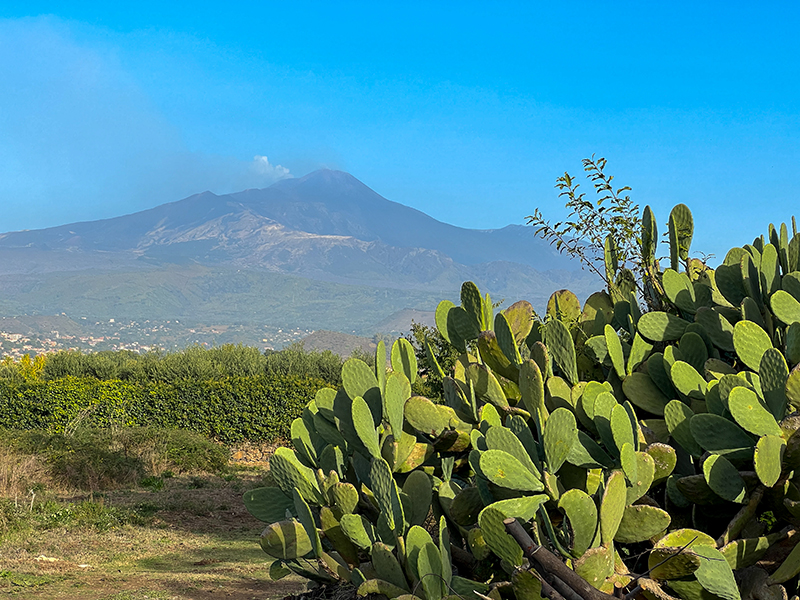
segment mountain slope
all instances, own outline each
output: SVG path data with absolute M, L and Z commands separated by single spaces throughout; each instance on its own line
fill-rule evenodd
M 0 313 L 66 313 L 103 317 L 197 318 L 209 322 L 267 322 L 371 334 L 369 326 L 404 308 L 433 310 L 437 298 L 456 298 L 461 282 L 471 279 L 495 298 L 510 301 L 527 298 L 540 308 L 552 291 L 568 286 L 581 297 L 597 288 L 597 280 L 554 252 L 546 243 L 534 237 L 532 227 L 510 226 L 500 230 L 468 230 L 440 222 L 419 211 L 385 199 L 345 172 L 322 170 L 298 179 L 283 180 L 268 188 L 220 196 L 207 192 L 130 215 L 33 231 L 10 232 L 0 236 Z

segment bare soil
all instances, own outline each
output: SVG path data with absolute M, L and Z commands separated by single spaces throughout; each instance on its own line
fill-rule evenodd
M 260 548 L 258 538 L 264 524 L 251 517 L 241 502 L 243 491 L 259 486 L 268 474 L 263 454 L 255 464 L 238 462 L 225 477 L 207 475 L 179 476 L 163 480 L 164 489 L 141 488 L 110 492 L 100 496 L 105 505 L 126 509 L 139 516 L 140 523 L 117 526 L 108 529 L 63 527 L 18 534 L 0 534 L 0 598 L 95 600 L 199 600 L 227 598 L 233 600 L 273 599 L 303 592 L 306 588 L 305 581 L 293 576 L 273 583 L 268 576 L 271 559 Z M 79 501 L 87 497 L 74 495 L 60 500 Z

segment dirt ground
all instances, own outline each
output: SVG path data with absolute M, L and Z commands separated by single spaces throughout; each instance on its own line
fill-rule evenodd
M 141 516 L 142 523 L 113 526 L 104 531 L 93 528 L 54 528 L 21 535 L 7 535 L 0 538 L 0 598 L 96 600 L 205 600 L 224 598 L 234 600 L 275 599 L 306 590 L 305 581 L 291 576 L 275 583 L 267 576 L 271 560 L 259 547 L 258 538 L 264 524 L 250 517 L 240 499 L 245 490 L 257 486 L 266 474 L 266 464 L 234 465 L 227 476 L 180 476 L 164 480 L 163 489 L 137 489 L 105 493 L 101 496 L 103 504 L 130 510 Z M 78 502 L 82 497 L 65 499 Z

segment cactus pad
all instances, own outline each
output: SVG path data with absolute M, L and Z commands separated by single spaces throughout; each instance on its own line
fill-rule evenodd
M 681 447 L 693 456 L 700 456 L 703 450 L 693 435 L 690 427 L 691 419 L 695 416 L 692 410 L 682 402 L 677 400 L 673 400 L 666 405 L 664 413 L 665 420 L 671 436 Z
M 626 507 L 614 540 L 621 543 L 633 543 L 645 541 L 663 532 L 669 527 L 671 520 L 669 513 L 659 508 L 647 505 L 632 505 Z
M 503 450 L 517 459 L 536 477 L 540 478 L 541 474 L 538 468 L 534 464 L 528 451 L 518 437 L 508 428 L 500 426 L 495 426 L 489 428 L 486 434 L 486 444 L 488 449 Z
M 680 339 L 689 323 L 683 319 L 674 315 L 660 311 L 653 311 L 642 315 L 637 324 L 638 330 L 641 335 L 647 339 L 654 342 L 663 342 L 676 340 Z
M 378 574 L 379 573 L 383 580 L 387 581 L 397 587 L 410 592 L 403 570 L 389 547 L 381 542 L 377 542 L 372 546 L 371 553 L 372 566 Z
M 728 407 L 736 422 L 745 430 L 757 436 L 768 435 L 781 436 L 781 430 L 773 416 L 761 402 L 755 392 L 745 387 L 735 387 L 730 392 L 728 399 Z
M 430 477 L 424 472 L 420 470 L 415 470 L 410 473 L 403 486 L 403 492 L 409 496 L 411 511 L 405 516 L 410 525 L 422 525 L 425 521 L 429 513 L 431 506 L 433 489 Z
M 738 503 L 743 503 L 745 498 L 746 492 L 745 484 L 738 471 L 726 458 L 720 455 L 711 455 L 703 462 L 703 471 L 705 480 L 709 487 L 719 496 L 728 501 Z
M 786 448 L 786 443 L 780 436 L 766 435 L 758 440 L 755 451 L 754 460 L 756 474 L 764 486 L 769 487 L 773 487 L 780 477 L 783 455 Z
M 514 490 L 535 492 L 544 490 L 544 486 L 539 478 L 534 475 L 515 458 L 506 452 L 499 450 L 488 450 L 480 454 L 480 468 L 483 474 L 493 483 L 501 487 Z
M 280 521 L 287 519 L 286 511 L 288 510 L 290 514 L 296 516 L 293 499 L 285 494 L 281 489 L 274 487 L 262 487 L 245 492 L 243 499 L 244 504 L 249 513 L 257 519 L 269 523 Z
M 270 472 L 280 488 L 288 496 L 292 494 L 295 486 L 306 501 L 319 504 L 319 490 L 313 470 L 301 464 L 292 450 L 286 447 L 282 447 L 277 449 L 270 459 Z
M 380 386 L 374 372 L 364 361 L 354 358 L 346 360 L 342 368 L 342 384 L 347 395 L 352 399 L 362 397 L 366 402 L 372 412 L 373 423 L 376 427 L 381 420 L 382 403 Z
M 779 290 L 774 293 L 770 300 L 770 305 L 775 316 L 787 325 L 796 322 L 800 322 L 800 302 L 793 296 L 784 290 Z
M 610 358 L 614 369 L 621 380 L 626 376 L 625 358 L 621 342 L 617 333 L 611 325 L 606 325 L 604 329 L 604 337 L 608 354 Z
M 598 517 L 597 508 L 591 497 L 582 490 L 571 489 L 562 494 L 557 506 L 563 511 L 569 522 L 572 533 L 572 551 L 575 557 L 581 557 L 590 547 L 595 538 L 598 524 Z
M 449 425 L 448 419 L 440 412 L 435 404 L 426 398 L 419 396 L 413 396 L 404 404 L 404 411 L 405 417 L 408 422 L 413 428 L 434 438 L 439 436 Z
M 602 543 L 606 545 L 610 544 L 616 534 L 623 516 L 625 507 L 627 504 L 625 478 L 621 471 L 614 471 L 609 477 L 606 484 L 600 507 L 600 527 Z
M 506 517 L 504 513 L 492 506 L 488 506 L 481 511 L 478 520 L 484 538 L 489 547 L 498 557 L 512 565 L 517 566 L 522 564 L 523 556 L 522 550 L 513 538 L 507 533 L 503 522 Z
M 746 460 L 752 457 L 755 444 L 754 440 L 738 426 L 725 418 L 712 414 L 698 414 L 690 419 L 690 429 L 693 436 L 704 450 L 726 456 L 732 460 Z
M 652 484 L 655 473 L 655 463 L 652 457 L 648 454 L 644 452 L 637 452 L 636 457 L 637 461 L 636 466 L 636 478 L 626 490 L 626 498 L 627 504 L 632 504 L 646 494 Z
M 312 543 L 302 525 L 296 521 L 291 520 L 272 523 L 261 534 L 260 543 L 263 550 L 271 556 L 284 560 L 291 560 L 304 556 L 312 551 Z
M 800 409 L 800 363 L 793 368 L 788 377 L 786 383 L 785 392 L 788 403 L 796 410 Z
M 383 415 L 389 424 L 394 435 L 399 438 L 403 428 L 404 410 L 405 403 L 411 395 L 411 386 L 408 379 L 402 373 L 392 372 L 387 375 L 385 386 L 385 391 L 383 395 Z
M 492 404 L 496 406 L 505 408 L 509 405 L 502 387 L 497 379 L 494 375 L 486 366 L 474 363 L 466 367 L 466 376 L 469 382 L 471 382 L 474 388 L 476 396 L 484 401 Z
M 570 384 L 574 386 L 578 381 L 575 348 L 571 334 L 564 324 L 559 320 L 553 319 L 548 322 L 546 326 L 546 333 L 547 347 L 551 353 L 554 361 Z
M 440 600 L 443 596 L 442 565 L 442 558 L 439 549 L 431 542 L 424 545 L 420 550 L 417 556 L 417 573 L 427 600 Z
M 779 421 L 785 416 L 787 403 L 786 394 L 786 381 L 789 375 L 789 371 L 786 361 L 780 351 L 775 348 L 770 348 L 763 354 L 759 367 L 759 377 L 765 402 L 772 416 Z
M 564 408 L 558 408 L 548 417 L 543 434 L 543 444 L 549 472 L 553 474 L 557 472 L 568 456 L 572 447 L 578 443 L 576 423 L 573 413 Z
M 393 371 L 404 374 L 411 384 L 415 382 L 417 377 L 418 365 L 414 349 L 410 342 L 404 338 L 398 338 L 394 343 L 391 350 L 391 362 Z
M 758 371 L 762 357 L 767 350 L 773 346 L 768 335 L 760 326 L 753 322 L 744 320 L 739 322 L 735 325 L 733 338 L 735 351 L 739 357 L 746 366 L 754 371 Z
M 574 562 L 574 570 L 594 587 L 600 589 L 614 573 L 614 548 L 601 546 L 589 550 Z
M 707 383 L 703 377 L 698 373 L 696 369 L 686 362 L 679 360 L 672 365 L 670 372 L 671 380 L 676 390 L 684 396 L 693 400 L 704 400 L 707 387 Z
M 502 312 L 512 331 L 517 344 L 524 342 L 534 325 L 533 308 L 530 302 L 522 300 L 515 303 L 504 310 Z
M 661 443 L 652 443 L 644 450 L 653 458 L 655 469 L 653 484 L 659 484 L 671 475 L 677 463 L 677 455 L 675 451 L 671 446 Z
M 344 514 L 340 520 L 340 526 L 342 531 L 353 544 L 358 547 L 364 549 L 370 549 L 377 538 L 373 525 L 361 515 L 351 514 Z
M 362 397 L 358 396 L 353 399 L 351 406 L 352 413 L 351 417 L 353 425 L 360 440 L 371 456 L 380 458 L 381 456 L 378 433 L 373 423 L 371 411 L 365 400 Z
M 650 571 L 650 575 L 653 579 L 662 580 L 680 579 L 692 575 L 699 567 L 702 561 L 701 557 L 690 550 L 683 549 L 682 547 L 673 547 L 661 546 L 653 549 L 648 558 L 648 564 Z

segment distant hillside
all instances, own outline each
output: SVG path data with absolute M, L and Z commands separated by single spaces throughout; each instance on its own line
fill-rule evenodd
M 391 315 L 373 326 L 373 328 L 376 332 L 386 334 L 393 334 L 397 333 L 402 334 L 410 332 L 412 322 L 419 323 L 428 326 L 435 326 L 435 310 L 426 311 L 406 308 Z
M 357 349 L 372 354 L 376 351 L 377 345 L 372 339 L 338 332 L 328 331 L 316 331 L 300 340 L 305 350 L 310 351 L 316 350 L 320 351 L 329 350 L 345 358 L 349 357 Z
M 498 230 L 470 230 L 442 223 L 417 210 L 387 200 L 346 172 L 321 170 L 298 179 L 283 180 L 268 188 L 220 196 L 207 192 L 130 215 L 39 230 L 0 234 L 0 316 L 66 314 L 73 318 L 189 319 L 211 324 L 255 323 L 372 335 L 374 327 L 396 331 L 405 329 L 405 317 L 391 317 L 400 310 L 432 311 L 441 298 L 457 299 L 461 282 L 471 280 L 496 300 L 527 299 L 540 309 L 554 290 L 569 287 L 583 299 L 600 286 L 598 280 L 555 252 L 528 227 L 514 225 Z

